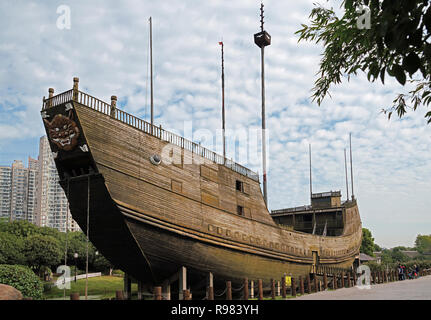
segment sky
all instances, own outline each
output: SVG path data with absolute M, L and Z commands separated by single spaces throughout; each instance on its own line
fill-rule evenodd
M 213 145 L 204 141 L 198 132 L 218 132 L 221 126 L 221 57 L 219 41 L 224 42 L 226 128 L 235 132 L 261 127 L 260 49 L 254 44 L 253 34 L 260 31 L 259 13 L 260 1 L 245 0 L 231 1 L 220 0 L 194 1 L 186 0 L 148 1 L 134 0 L 120 1 L 44 1 L 2 0 L 0 8 L 0 165 L 10 165 L 16 158 L 26 162 L 28 155 L 37 159 L 39 137 L 44 134 L 40 113 L 43 97 L 48 95 L 48 88 L 53 87 L 57 94 L 72 88 L 73 77 L 80 77 L 80 89 L 109 103 L 111 95 L 117 95 L 119 107 L 144 119 L 149 119 L 149 87 L 148 78 L 149 16 L 153 21 L 153 47 L 155 124 L 198 141 L 220 153 L 220 143 Z M 319 106 L 310 98 L 322 51 L 322 46 L 298 41 L 297 31 L 307 22 L 314 0 L 290 1 L 267 0 L 265 4 L 265 29 L 272 35 L 272 44 L 265 49 L 266 120 L 268 131 L 268 198 L 270 210 L 309 204 L 309 179 L 308 146 L 312 144 L 312 169 L 313 193 L 340 189 L 345 200 L 344 149 L 349 147 L 349 133 L 352 132 L 354 193 L 357 198 L 363 226 L 371 230 L 377 244 L 384 247 L 413 246 L 417 234 L 431 234 L 431 152 L 431 126 L 426 124 L 424 106 L 400 119 L 394 117 L 389 121 L 379 110 L 390 107 L 397 94 L 409 90 L 388 77 L 385 84 L 368 82 L 365 75 L 361 74 L 332 88 L 331 95 Z M 261 173 L 260 161 L 241 161 L 236 158 L 235 143 L 229 138 L 227 156 Z M 185 133 L 192 126 L 191 138 Z M 337 7 L 339 2 L 328 2 Z

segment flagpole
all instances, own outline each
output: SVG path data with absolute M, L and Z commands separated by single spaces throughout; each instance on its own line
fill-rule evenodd
M 309 175 L 310 191 L 310 205 L 312 202 L 312 171 L 311 154 L 311 144 L 309 144 Z
M 351 132 L 350 134 L 350 159 L 351 175 L 351 182 L 352 196 L 352 200 L 354 200 L 354 196 L 353 183 L 353 174 L 352 157 L 352 149 L 351 136 Z
M 349 199 L 349 195 L 348 178 L 347 164 L 346 149 L 344 149 L 344 150 L 345 166 L 345 172 L 346 184 L 347 198 L 347 202 Z
M 223 163 L 225 163 L 226 155 L 226 146 L 225 127 L 225 96 L 224 91 L 225 87 L 224 78 L 224 45 L 223 41 L 219 42 L 221 46 L 222 73 L 221 77 L 222 83 L 222 124 L 223 144 Z
M 153 112 L 154 107 L 153 100 L 153 71 L 152 52 L 152 17 L 149 18 L 150 36 L 150 91 L 151 111 L 151 132 L 153 132 L 154 119 Z

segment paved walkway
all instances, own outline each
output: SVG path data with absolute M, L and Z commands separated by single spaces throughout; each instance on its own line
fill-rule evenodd
M 370 289 L 358 289 L 358 287 L 338 289 L 334 291 L 327 291 L 310 294 L 306 294 L 293 300 L 431 300 L 431 276 L 426 276 L 417 279 L 400 281 L 382 284 L 372 285 Z

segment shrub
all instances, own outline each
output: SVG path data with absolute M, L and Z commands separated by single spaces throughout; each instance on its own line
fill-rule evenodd
M 12 286 L 18 290 L 22 293 L 24 297 L 30 297 L 33 299 L 42 299 L 43 288 L 43 284 L 30 268 L 24 266 L 16 265 L 6 265 L 2 264 L 4 265 L 0 265 L 0 283 Z

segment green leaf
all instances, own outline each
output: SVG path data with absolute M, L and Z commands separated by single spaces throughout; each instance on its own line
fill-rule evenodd
M 348 10 L 352 10 L 353 8 L 353 0 L 346 0 L 345 3 L 345 9 Z
M 409 73 L 411 75 L 415 73 L 419 68 L 421 64 L 420 58 L 418 57 L 416 53 L 412 52 L 403 59 L 403 63 L 402 65 L 403 69 Z
M 383 85 L 384 83 L 385 75 L 386 67 L 385 67 L 383 68 L 382 68 L 380 72 L 380 77 Z
M 425 25 L 428 31 L 428 33 L 431 33 L 431 7 L 429 7 L 426 13 L 423 18 L 424 25 Z
M 394 65 L 392 69 L 392 71 L 394 75 L 400 84 L 405 85 L 406 80 L 406 76 L 402 67 L 398 65 Z

